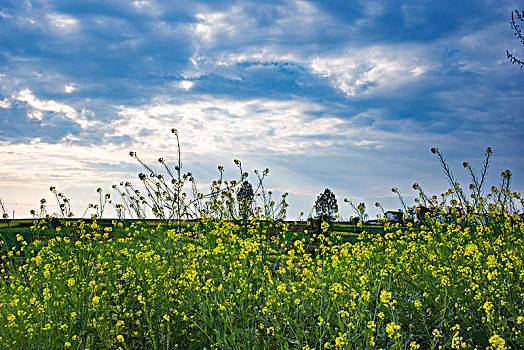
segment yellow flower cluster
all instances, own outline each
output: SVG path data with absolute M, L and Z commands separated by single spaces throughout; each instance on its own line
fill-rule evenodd
M 400 348 L 404 349 L 441 348 L 515 349 L 524 347 L 524 309 L 523 224 L 517 216 L 505 213 L 502 221 L 492 222 L 434 224 L 420 229 L 392 225 L 385 227 L 390 234 L 354 243 L 339 244 L 324 230 L 319 239 L 311 240 L 308 234 L 286 241 L 286 227 L 281 223 L 252 220 L 244 225 L 222 220 L 202 220 L 199 229 L 176 231 L 135 224 L 119 236 L 103 237 L 104 229 L 89 224 L 80 229 L 75 240 L 58 237 L 42 242 L 37 242 L 4 253 L 0 287 L 0 348 L 30 348 L 36 344 L 41 348 L 137 349 L 208 348 L 256 348 L 279 349 L 292 347 L 308 349 Z

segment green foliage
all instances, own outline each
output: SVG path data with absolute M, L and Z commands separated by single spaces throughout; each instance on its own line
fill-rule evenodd
M 321 221 L 330 222 L 334 221 L 335 215 L 338 211 L 338 206 L 336 198 L 334 193 L 328 188 L 326 188 L 323 193 L 319 194 L 315 202 L 315 207 L 314 205 L 316 216 L 315 214 L 315 219 Z

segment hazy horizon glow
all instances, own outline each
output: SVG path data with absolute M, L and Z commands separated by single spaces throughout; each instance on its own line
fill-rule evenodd
M 9 212 L 16 211 L 15 217 L 29 217 L 29 210 L 38 208 L 40 197 L 48 200 L 50 212 L 55 211 L 49 185 L 70 196 L 74 212 L 81 215 L 89 203 L 95 203 L 98 186 L 111 193 L 111 185 L 126 180 L 138 184 L 137 173 L 143 170 L 128 154 L 135 150 L 148 165 L 162 157 L 174 164 L 176 157 L 175 141 L 170 131 L 174 126 L 180 133 L 184 171 L 192 171 L 203 189 L 217 176 L 216 166 L 224 165 L 230 178 L 237 175 L 232 159 L 241 159 L 245 170 L 270 168 L 267 185 L 277 193 L 290 192 L 288 218 L 295 219 L 302 210 L 307 216 L 318 194 L 328 187 L 336 194 L 343 219 L 353 214 L 342 198 L 365 202 L 372 217 L 377 212 L 373 205 L 378 200 L 387 210 L 400 207 L 390 187 L 398 187 L 411 203 L 416 193 L 410 187 L 416 181 L 430 194 L 441 194 L 448 187 L 430 147 L 441 148 L 460 181 L 467 186 L 469 180 L 461 165 L 466 160 L 479 169 L 485 148 L 491 146 L 495 152 L 488 185 L 498 185 L 501 170 L 512 169 L 514 190 L 521 191 L 524 183 L 524 93 L 522 86 L 524 71 L 506 61 L 506 49 L 524 58 L 524 49 L 509 26 L 510 14 L 516 9 L 513 1 L 442 2 L 398 1 L 194 1 L 188 2 L 152 0 L 128 1 L 7 0 L 0 11 L 0 189 L 0 195 Z

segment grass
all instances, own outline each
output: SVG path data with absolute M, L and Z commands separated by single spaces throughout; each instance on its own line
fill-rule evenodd
M 47 226 L 51 226 L 48 222 L 45 228 L 39 229 L 32 227 L 38 220 L 6 220 L 0 224 L 0 234 L 10 242 L 9 245 L 16 244 L 16 234 L 22 235 L 27 242 L 31 242 L 35 239 L 44 238 L 42 237 L 68 236 L 73 233 L 81 219 L 68 219 L 62 220 L 61 227 L 64 231 L 58 231 Z M 345 242 L 355 242 L 361 239 L 365 239 L 365 235 L 361 233 L 370 234 L 382 234 L 384 231 L 383 227 L 361 225 L 361 226 L 345 224 L 346 223 L 333 223 L 330 230 L 334 234 L 340 236 L 340 239 Z M 97 221 L 97 225 L 103 228 L 108 227 L 113 227 L 113 232 L 124 230 L 115 226 L 114 222 L 122 223 L 123 227 L 130 227 L 133 222 L 138 224 L 156 228 L 162 223 L 157 220 L 124 220 L 102 219 Z M 301 222 L 287 221 L 286 224 L 290 226 L 289 232 L 281 233 L 281 240 L 290 240 L 301 239 L 306 236 L 303 231 L 312 231 L 312 227 L 306 222 Z M 197 229 L 198 223 L 194 222 L 183 221 L 180 226 L 186 231 L 193 231 Z M 161 224 L 159 229 L 166 229 Z M 92 220 L 81 220 L 88 223 Z

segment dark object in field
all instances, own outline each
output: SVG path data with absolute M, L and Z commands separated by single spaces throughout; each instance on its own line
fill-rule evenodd
M 315 210 L 316 214 L 315 219 L 319 220 L 320 222 L 324 221 L 329 222 L 333 222 L 335 218 L 334 217 L 338 210 L 338 206 L 336 198 L 334 193 L 328 188 L 326 188 L 323 193 L 318 196 L 315 202 Z
M 384 213 L 384 217 L 395 223 L 399 223 L 402 225 L 404 220 L 403 219 L 404 213 L 400 209 L 397 211 L 387 211 Z

